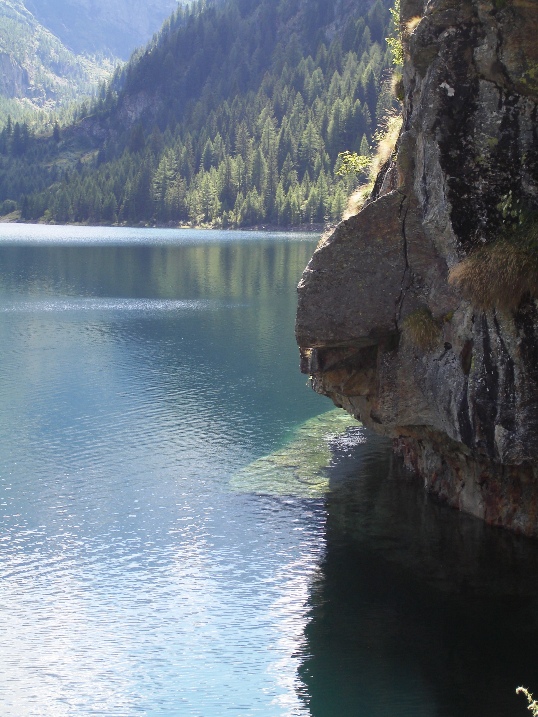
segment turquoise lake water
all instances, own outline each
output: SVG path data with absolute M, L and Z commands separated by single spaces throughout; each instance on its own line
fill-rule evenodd
M 538 550 L 535 543 L 482 525 L 428 499 L 415 481 L 396 476 L 387 442 L 367 433 L 310 390 L 300 372 L 294 338 L 295 286 L 320 237 L 300 234 L 0 225 L 0 717 L 77 717 L 81 715 L 211 717 L 234 715 L 245 717 L 503 717 L 529 714 L 514 690 L 521 683 L 538 692 Z

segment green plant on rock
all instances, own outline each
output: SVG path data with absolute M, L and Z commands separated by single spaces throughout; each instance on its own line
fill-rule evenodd
M 524 86 L 532 93 L 535 94 L 538 90 L 538 62 L 530 64 L 521 81 Z
M 392 54 L 392 62 L 396 67 L 403 66 L 403 47 L 400 26 L 400 0 L 395 0 L 394 6 L 389 10 L 392 16 L 393 32 L 386 40 L 388 46 Z
M 492 243 L 478 249 L 451 269 L 449 276 L 449 283 L 456 287 L 471 304 L 478 309 L 486 310 L 493 308 L 508 310 L 517 308 L 526 295 L 538 299 L 538 218 L 528 217 L 517 224 L 506 227 L 501 237 Z
M 507 194 L 501 197 L 501 201 L 495 206 L 502 216 L 503 222 L 507 222 L 508 221 L 512 223 L 523 224 L 525 220 L 523 209 L 520 201 L 514 197 L 511 189 Z
M 358 175 L 367 171 L 373 159 L 369 156 L 363 155 L 347 151 L 345 151 L 338 154 L 337 168 L 334 173 L 339 176 L 345 176 L 349 174 L 356 174 Z
M 402 324 L 403 333 L 415 347 L 425 351 L 431 351 L 438 342 L 441 335 L 441 330 L 439 324 L 434 318 L 429 308 L 424 306 L 414 311 L 405 318 Z

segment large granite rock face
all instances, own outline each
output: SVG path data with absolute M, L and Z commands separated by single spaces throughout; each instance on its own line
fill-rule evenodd
M 448 281 L 450 270 L 519 228 L 523 216 L 538 217 L 538 148 L 538 3 L 527 0 L 401 0 L 405 55 L 404 78 L 404 121 L 396 152 L 362 212 L 341 224 L 319 245 L 300 282 L 296 332 L 302 359 L 302 370 L 311 376 L 312 386 L 377 431 L 391 436 L 406 465 L 421 476 L 427 489 L 453 505 L 493 523 L 538 536 L 538 301 L 528 293 L 513 308 L 500 301 L 483 309 Z M 492 286 L 499 279 L 495 270 L 491 276 Z M 529 250 L 538 252 L 537 240 Z

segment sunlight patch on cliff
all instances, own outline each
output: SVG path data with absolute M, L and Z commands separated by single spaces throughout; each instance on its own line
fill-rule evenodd
M 401 114 L 392 112 L 387 114 L 380 124 L 380 129 L 375 133 L 374 138 L 376 145 L 369 167 L 368 172 L 369 179 L 367 183 L 360 186 L 357 189 L 349 198 L 347 208 L 343 216 L 344 220 L 356 215 L 363 207 L 369 198 L 375 183 L 377 177 L 382 168 L 395 153 L 397 143 L 403 123 L 403 118 Z

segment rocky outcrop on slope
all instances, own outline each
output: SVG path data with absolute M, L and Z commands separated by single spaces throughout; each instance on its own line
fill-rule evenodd
M 391 437 L 406 466 L 421 476 L 427 489 L 456 507 L 496 524 L 538 536 L 538 196 L 538 4 L 527 0 L 401 0 L 404 47 L 404 122 L 394 157 L 384 166 L 366 206 L 322 241 L 300 280 L 296 331 L 304 372 L 311 376 L 312 387 L 377 431 Z
M 0 95 L 10 98 L 23 96 L 26 89 L 29 83 L 28 75 L 27 71 L 16 62 L 8 53 L 0 52 Z

